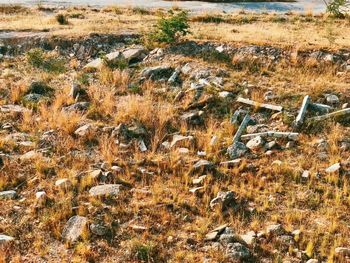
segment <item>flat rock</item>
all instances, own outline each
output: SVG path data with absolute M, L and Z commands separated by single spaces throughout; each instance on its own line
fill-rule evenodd
M 75 103 L 71 105 L 65 107 L 64 106 L 62 110 L 67 112 L 80 111 L 85 111 L 89 108 L 90 104 L 89 102 L 79 102 Z
M 224 211 L 225 208 L 234 206 L 236 204 L 235 199 L 235 193 L 231 191 L 227 191 L 227 192 L 220 191 L 215 198 L 211 200 L 210 204 L 210 208 L 214 209 L 216 207 L 220 205 Z
M 332 165 L 325 170 L 327 173 L 333 173 L 338 171 L 341 167 L 340 163 L 336 163 Z
M 86 136 L 94 131 L 94 126 L 91 124 L 86 124 L 82 126 L 77 129 L 74 133 L 76 135 L 82 137 Z
M 338 247 L 336 248 L 335 249 L 335 255 L 338 256 L 350 256 L 350 248 L 342 247 Z
M 98 197 L 107 196 L 117 196 L 120 192 L 122 186 L 119 184 L 106 184 L 104 185 L 99 185 L 91 188 L 89 191 L 90 196 Z
M 19 105 L 4 105 L 0 106 L 0 111 L 6 113 L 21 113 L 29 111 L 28 109 Z
M 77 241 L 82 235 L 86 229 L 87 227 L 87 218 L 80 216 L 77 215 L 70 218 L 66 224 L 63 230 L 62 234 L 62 238 L 64 241 L 73 243 Z
M 61 179 L 60 179 L 55 182 L 55 186 L 62 189 L 69 189 L 72 185 L 71 181 L 67 178 L 63 178 Z
M 264 145 L 264 141 L 262 137 L 260 136 L 256 136 L 256 137 L 248 141 L 247 145 L 246 143 L 247 148 L 249 148 L 251 150 L 257 150 L 263 146 Z
M 189 146 L 189 144 L 190 144 L 194 141 L 194 137 L 192 136 L 175 135 L 174 134 L 173 139 L 170 145 L 171 148 L 176 146 L 179 147 Z
M 140 47 L 136 48 L 129 48 L 122 52 L 123 57 L 129 62 L 137 62 L 142 60 L 147 56 L 148 52 L 144 47 Z
M 0 200 L 3 199 L 12 199 L 16 198 L 17 194 L 16 195 L 16 191 L 12 190 L 7 190 L 9 191 L 4 191 L 0 192 Z
M 2 234 L 0 234 L 0 245 L 3 244 L 4 244 L 8 242 L 13 241 L 14 239 L 13 237 Z

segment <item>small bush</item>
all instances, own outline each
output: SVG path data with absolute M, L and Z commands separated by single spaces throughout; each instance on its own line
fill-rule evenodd
M 68 19 L 65 15 L 61 14 L 57 14 L 56 17 L 55 16 L 57 22 L 61 25 L 67 25 L 69 24 Z
M 327 6 L 327 12 L 337 18 L 345 18 L 345 14 L 348 10 L 349 11 L 350 6 L 350 2 L 347 0 L 332 0 L 328 2 L 326 0 L 325 2 Z
M 44 61 L 44 54 L 43 50 L 39 48 L 35 48 L 28 51 L 26 55 L 29 64 L 30 64 L 35 67 L 40 67 L 43 65 Z
M 58 73 L 62 73 L 66 70 L 65 66 L 65 62 L 63 59 L 51 57 L 47 57 L 43 50 L 39 48 L 35 48 L 28 51 L 26 55 L 28 63 L 32 65 L 33 67 L 40 68 L 48 72 Z
M 186 11 L 182 11 L 176 14 L 172 11 L 168 11 L 168 17 L 163 17 L 158 21 L 155 32 L 151 33 L 151 39 L 156 42 L 163 43 L 173 43 L 178 41 L 180 37 L 187 35 L 189 32 L 189 23 L 188 14 Z

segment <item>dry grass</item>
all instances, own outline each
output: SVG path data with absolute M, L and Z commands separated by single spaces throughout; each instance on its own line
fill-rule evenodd
M 0 248 L 0 261 L 39 261 L 45 256 L 53 261 L 130 262 L 199 262 L 208 256 L 215 262 L 225 262 L 224 253 L 213 249 L 204 252 L 204 236 L 218 224 L 228 223 L 239 235 L 251 230 L 262 231 L 269 223 L 281 223 L 289 231 L 300 229 L 303 233 L 295 239 L 295 247 L 312 257 L 319 256 L 330 262 L 341 262 L 333 256 L 336 246 L 350 246 L 348 209 L 350 205 L 349 179 L 335 173 L 317 178 L 316 174 L 336 162 L 349 159 L 350 151 L 339 151 L 339 142 L 348 140 L 350 134 L 349 127 L 331 122 L 312 130 L 304 129 L 297 146 L 291 149 L 276 150 L 269 156 L 258 150 L 254 158 L 245 158 L 239 167 L 225 169 L 218 164 L 228 159 L 222 151 L 229 144 L 236 129 L 229 121 L 230 116 L 240 105 L 231 101 L 220 100 L 212 107 L 205 107 L 206 114 L 204 124 L 200 126 L 185 125 L 179 118 L 191 94 L 178 102 L 172 102 L 176 92 L 166 84 L 148 81 L 135 87 L 135 81 L 141 68 L 117 70 L 106 67 L 95 73 L 82 72 L 76 60 L 72 58 L 66 63 L 71 65 L 64 74 L 58 75 L 39 68 L 33 68 L 22 55 L 0 62 L 2 67 L 14 72 L 1 79 L 1 104 L 20 103 L 31 81 L 40 79 L 53 88 L 54 93 L 48 102 L 38 103 L 32 111 L 22 115 L 0 114 L 0 124 L 11 123 L 13 130 L 0 130 L 0 151 L 16 158 L 5 160 L 0 172 L 0 191 L 16 188 L 22 198 L 14 200 L 0 200 L 0 232 L 13 236 L 19 241 L 8 247 Z M 348 75 L 337 75 L 337 68 L 328 64 L 300 63 L 295 55 L 293 62 L 282 61 L 275 65 L 266 65 L 252 58 L 242 61 L 239 57 L 219 66 L 228 72 L 225 89 L 243 96 L 246 88 L 251 98 L 262 101 L 266 91 L 270 90 L 278 96 L 271 103 L 283 105 L 288 112 L 273 118 L 279 130 L 288 130 L 290 118 L 294 118 L 304 95 L 310 94 L 313 101 L 323 102 L 325 92 L 338 94 L 343 103 L 349 99 Z M 340 48 L 349 44 L 348 21 L 335 21 L 338 39 L 331 45 L 322 36 L 329 20 L 311 16 L 314 22 L 300 22 L 301 17 L 295 15 L 296 22 L 288 25 L 273 21 L 273 17 L 261 15 L 256 21 L 249 24 L 238 24 L 239 17 L 215 25 L 193 21 L 191 38 L 244 43 L 272 44 L 289 47 L 300 39 L 299 49 L 314 47 Z M 145 13 L 140 10 L 122 10 L 114 7 L 98 11 L 76 9 L 66 10 L 67 14 L 82 13 L 85 19 L 69 18 L 70 26 L 58 26 L 48 17 L 35 18 L 30 14 L 3 15 L 0 19 L 0 27 L 11 29 L 50 30 L 49 34 L 69 36 L 83 35 L 91 31 L 109 33 L 118 30 L 143 30 L 153 23 L 156 13 Z M 129 182 L 134 190 L 127 188 L 118 198 L 97 199 L 89 197 L 88 190 L 99 182 L 83 175 L 103 164 L 108 167 L 119 166 L 123 170 L 113 172 L 107 183 Z M 111 232 L 105 238 L 85 232 L 81 242 L 66 248 L 60 238 L 66 220 L 76 214 L 88 217 L 89 221 L 103 222 Z M 148 152 L 140 152 L 136 144 L 126 148 L 116 144 L 111 134 L 101 128 L 115 127 L 122 123 L 129 126 L 139 122 L 146 128 Z M 256 211 L 249 215 L 243 210 L 222 213 L 220 209 L 209 210 L 209 204 L 219 191 L 233 190 L 245 206 L 252 205 Z M 66 113 L 62 108 L 75 102 L 68 94 L 71 83 L 84 74 L 88 74 L 90 80 L 82 85 L 87 99 L 91 105 L 87 111 Z M 196 196 L 188 191 L 193 187 L 192 179 L 203 174 L 192 175 L 192 164 L 200 158 L 205 158 L 216 164 L 219 173 L 208 172 L 201 193 Z M 174 132 L 193 135 L 196 141 L 188 146 L 189 154 L 180 154 L 178 149 L 162 150 L 161 143 L 172 138 Z M 275 240 L 259 243 L 261 251 L 255 250 L 258 255 L 272 261 L 286 255 Z M 26 132 L 33 145 L 25 146 L 4 138 L 13 132 Z M 74 135 L 75 129 L 88 122 L 96 126 L 96 130 L 84 139 Z M 198 66 L 218 68 L 218 64 L 188 57 L 176 58 L 182 62 L 195 62 Z M 320 158 L 317 143 L 320 138 L 325 138 L 329 145 L 324 151 L 328 156 L 327 160 Z M 34 193 L 45 189 L 48 199 L 44 206 L 38 206 Z M 25 160 L 19 158 L 22 154 L 38 148 L 44 149 L 35 159 Z M 55 187 L 55 180 L 68 177 L 72 183 L 70 190 Z M 48 145 L 40 146 L 42 133 L 54 129 L 53 137 Z M 308 182 L 301 181 L 300 175 L 305 168 L 311 172 Z M 230 110 L 220 115 L 215 111 L 223 105 Z M 209 145 L 214 134 L 218 139 L 217 145 Z M 206 157 L 199 157 L 197 151 L 206 151 Z M 285 146 L 288 141 L 278 140 L 278 145 Z M 262 112 L 254 111 L 254 115 L 264 117 Z M 271 123 L 270 114 L 264 121 Z M 98 26 L 103 21 L 107 27 Z M 283 164 L 273 165 L 278 160 Z M 246 82 L 254 85 L 245 87 Z M 25 24 L 32 19 L 33 24 Z M 260 69 L 253 72 L 252 67 Z

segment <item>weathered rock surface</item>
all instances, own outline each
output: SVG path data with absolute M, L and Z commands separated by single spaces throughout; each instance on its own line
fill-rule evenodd
M 62 239 L 67 242 L 73 243 L 79 240 L 82 236 L 84 232 L 87 228 L 87 218 L 80 216 L 77 215 L 70 218 L 66 224 L 63 230 L 62 235 Z
M 102 197 L 109 196 L 111 197 L 116 196 L 120 193 L 121 189 L 122 186 L 119 184 L 108 184 L 104 185 L 99 185 L 91 188 L 89 191 L 90 196 L 97 197 Z
M 0 192 L 0 200 L 3 199 L 12 199 L 16 198 L 17 194 L 16 195 L 16 191 L 12 190 L 7 190 L 9 191 L 4 191 Z

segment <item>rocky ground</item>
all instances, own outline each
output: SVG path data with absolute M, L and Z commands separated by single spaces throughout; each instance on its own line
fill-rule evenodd
M 30 35 L 4 39 L 0 49 L 0 205 L 0 262 L 7 262 L 310 262 L 349 262 L 350 258 L 350 125 L 350 49 L 341 48 L 293 50 L 282 46 L 190 40 L 163 47 L 150 47 L 139 32 L 118 34 L 91 34 L 77 38 L 51 37 L 44 35 Z

